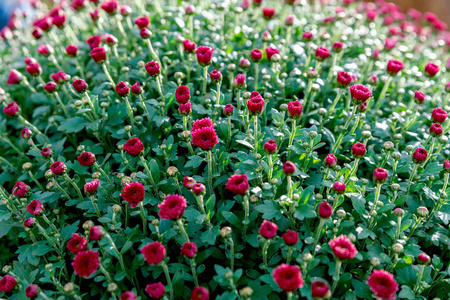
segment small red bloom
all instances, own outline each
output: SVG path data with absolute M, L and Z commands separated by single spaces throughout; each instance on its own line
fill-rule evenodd
M 152 36 L 152 32 L 147 28 L 145 27 L 140 30 L 140 35 L 142 39 L 148 39 Z
M 443 162 L 443 170 L 448 173 L 450 173 L 450 160 L 447 160 Z
M 190 300 L 209 300 L 209 293 L 208 289 L 202 286 L 198 286 L 194 288 L 191 294 Z
M 150 76 L 154 77 L 158 76 L 161 72 L 159 63 L 155 61 L 150 61 L 152 62 L 149 62 L 145 65 L 145 69 Z
M 327 283 L 323 281 L 319 280 L 312 282 L 311 287 L 311 295 L 313 299 L 327 299 L 331 297 L 331 292 Z
M 447 112 L 440 108 L 434 108 L 432 114 L 432 118 L 434 122 L 442 124 L 443 123 L 444 123 L 448 116 Z
M 217 136 L 215 131 L 214 128 L 210 127 L 206 127 L 194 130 L 194 126 L 193 125 L 192 136 L 192 144 L 204 150 L 209 150 L 213 148 L 218 142 Z
M 140 28 L 143 28 L 148 27 L 148 26 L 150 23 L 149 17 L 147 16 L 141 16 L 143 17 L 139 17 L 134 20 L 135 24 Z
M 89 277 L 98 270 L 100 264 L 98 252 L 90 250 L 86 251 L 78 252 L 73 260 L 72 265 L 76 274 L 82 277 L 88 278 Z
M 87 90 L 88 86 L 86 82 L 82 79 L 77 79 L 71 84 L 78 93 L 83 93 Z
M 288 113 L 289 117 L 295 120 L 300 118 L 302 115 L 303 106 L 302 105 L 297 99 L 296 101 L 292 101 L 288 102 Z
M 183 42 L 183 46 L 185 54 L 186 53 L 194 53 L 196 48 L 196 43 L 188 39 L 185 39 Z
M 437 64 L 433 63 L 428 63 L 425 68 L 425 74 L 429 77 L 434 77 L 439 71 L 439 66 Z
M 89 196 L 92 195 L 94 195 L 98 190 L 99 185 L 100 181 L 97 179 L 92 180 L 92 181 L 85 184 L 84 187 L 85 194 Z
M 337 163 L 337 159 L 335 155 L 331 154 L 328 154 L 326 157 L 324 162 L 326 166 L 331 167 L 329 168 L 333 168 L 335 167 Z
M 51 168 L 52 173 L 56 175 L 62 175 L 66 172 L 67 168 L 67 166 L 61 161 L 57 161 L 53 163 L 50 168 Z
M 42 69 L 39 63 L 37 62 L 32 62 L 26 66 L 26 71 L 32 76 L 37 76 L 41 74 L 42 73 Z
M 394 75 L 401 71 L 404 67 L 404 64 L 399 60 L 396 59 L 392 59 L 388 61 L 387 68 L 387 72 L 392 75 Z
M 143 255 L 145 259 L 145 261 L 151 265 L 155 265 L 161 263 L 164 259 L 166 255 L 166 249 L 162 244 L 157 241 L 151 243 L 149 243 L 144 246 L 140 249 L 140 251 Z
M 261 34 L 261 38 L 264 42 L 268 42 L 272 40 L 272 37 L 269 31 L 265 30 L 267 31 L 265 31 Z
M 13 101 L 13 102 L 8 103 L 4 108 L 3 110 L 5 114 L 10 116 L 12 117 L 16 117 L 20 114 L 21 110 L 17 103 L 18 102 Z
M 182 102 L 179 106 L 179 111 L 180 115 L 184 115 L 185 116 L 191 114 L 191 103 L 189 102 L 188 103 L 184 103 L 184 105 Z
M 314 37 L 312 33 L 313 32 L 305 32 L 302 34 L 303 40 L 304 40 L 308 42 L 312 40 Z
M 186 16 L 187 15 L 193 15 L 195 12 L 195 7 L 192 5 L 187 5 L 185 9 Z
M 131 291 L 127 291 L 120 294 L 120 300 L 135 300 L 137 299 L 137 295 L 133 292 Z
M 129 203 L 132 208 L 136 207 L 139 203 L 143 201 L 145 197 L 145 191 L 144 187 L 141 183 L 137 182 L 130 182 L 132 183 L 128 183 L 124 184 L 124 187 L 120 195 L 123 199 Z
M 434 137 L 439 137 L 441 136 L 443 132 L 443 128 L 442 127 L 439 123 L 435 123 L 430 126 L 430 134 Z
M 266 8 L 266 7 L 262 9 L 262 13 L 264 18 L 268 20 L 273 19 L 273 18 L 275 15 L 275 9 L 273 8 Z
M 32 131 L 28 128 L 26 127 L 22 129 L 21 132 L 21 137 L 24 139 L 29 139 L 31 137 L 32 133 Z
M 423 92 L 419 91 L 415 91 L 414 99 L 415 103 L 420 104 L 424 103 L 425 102 L 425 98 L 426 96 Z
M 73 233 L 71 238 L 70 239 L 67 244 L 67 249 L 74 254 L 77 254 L 78 252 L 85 251 L 87 248 L 87 240 L 85 237 L 81 236 L 77 233 Z
M 4 275 L 0 281 L 0 291 L 4 293 L 7 293 L 11 291 L 16 287 L 17 283 L 14 277 L 13 277 L 9 275 Z
M 196 51 L 197 60 L 200 65 L 204 67 L 212 63 L 212 57 L 214 49 L 215 48 L 212 48 L 204 46 L 201 46 L 197 48 Z
M 350 87 L 350 92 L 353 104 L 356 105 L 361 105 L 367 101 L 372 95 L 371 91 L 363 85 L 359 84 Z
M 195 121 L 192 126 L 192 132 L 193 132 L 200 129 L 209 127 L 212 128 L 214 127 L 212 120 L 209 118 L 204 118 Z
M 117 7 L 118 9 L 118 4 L 117 0 L 108 0 L 110 1 L 103 2 L 100 6 L 104 11 L 111 15 L 116 13 Z
M 278 228 L 276 224 L 272 222 L 265 220 L 264 220 L 259 229 L 259 233 L 262 234 L 260 235 L 266 239 L 271 239 L 277 235 L 277 230 Z
M 346 189 L 346 187 L 345 183 L 343 183 L 336 181 L 333 186 L 333 189 L 336 194 L 344 194 Z
M 89 13 L 91 17 L 91 18 L 94 22 L 95 24 L 95 21 L 99 19 L 100 15 L 100 11 L 99 11 L 98 7 L 96 7 L 93 12 L 91 12 Z
M 383 183 L 387 180 L 388 176 L 388 171 L 382 168 L 376 168 L 374 171 L 374 175 L 373 175 L 375 183 Z
M 126 5 L 122 5 L 119 7 L 120 13 L 123 16 L 127 16 L 131 14 L 132 12 L 132 10 L 130 6 Z
M 115 88 L 117 93 L 120 97 L 125 97 L 129 95 L 130 91 L 130 89 L 128 85 L 122 81 L 118 84 L 117 84 Z
M 33 284 L 31 284 L 27 286 L 25 290 L 25 294 L 27 298 L 32 298 L 32 299 L 36 298 L 39 294 L 40 293 L 40 289 L 37 285 Z
M 295 17 L 292 15 L 290 15 L 286 17 L 285 21 L 285 25 L 288 26 L 288 27 L 293 25 L 295 20 Z
M 62 84 L 70 80 L 71 76 L 62 71 L 57 71 L 59 72 L 54 73 L 51 75 L 50 76 L 54 82 L 58 84 Z
M 201 183 L 195 183 L 192 188 L 192 192 L 196 195 L 198 196 L 200 195 L 204 195 L 206 191 L 206 190 L 205 186 Z
M 285 174 L 289 176 L 295 173 L 296 167 L 294 163 L 290 161 L 286 161 L 283 165 L 283 170 Z
M 277 144 L 275 140 L 268 140 L 264 145 L 264 149 L 266 153 L 270 154 L 274 154 L 277 150 Z
M 352 78 L 350 74 L 348 72 L 342 71 L 338 73 L 337 77 L 337 81 L 340 87 L 346 87 L 352 82 Z
M 181 104 L 182 103 L 188 103 L 191 97 L 189 87 L 184 85 L 182 85 L 176 88 L 175 95 L 176 101 Z
M 158 215 L 163 219 L 175 220 L 180 219 L 183 215 L 184 211 L 187 206 L 186 200 L 184 197 L 177 194 L 172 194 L 174 195 L 167 195 L 162 203 L 158 205 L 159 209 L 159 211 Z
M 47 57 L 54 52 L 53 48 L 49 45 L 45 44 L 47 45 L 40 45 L 37 49 L 38 53 L 39 53 L 44 56 Z
M 30 187 L 23 182 L 19 181 L 13 186 L 11 193 L 15 196 L 20 198 L 26 196 L 31 192 Z
M 325 201 L 323 201 L 319 206 L 318 210 L 319 214 L 320 217 L 324 219 L 331 217 L 332 213 L 333 215 L 333 210 L 332 206 Z
M 38 27 L 35 27 L 32 32 L 33 37 L 37 40 L 41 39 L 44 34 L 44 31 Z
M 351 151 L 352 155 L 356 158 L 361 158 L 365 155 L 366 151 L 366 148 L 364 144 L 359 142 L 357 143 L 356 143 L 352 146 Z
M 141 142 L 139 138 L 135 137 L 128 140 L 123 146 L 124 151 L 128 153 L 130 155 L 134 157 L 138 156 L 143 154 L 144 150 L 144 146 L 142 142 Z
M 249 183 L 246 174 L 239 175 L 241 174 L 235 174 L 230 177 L 227 182 L 225 187 L 229 190 L 235 194 L 242 195 L 243 195 L 248 191 L 249 187 Z
M 392 274 L 384 270 L 374 270 L 367 280 L 367 284 L 368 284 L 374 296 L 379 298 L 386 299 L 396 299 L 396 293 L 398 289 L 398 285 L 394 278 Z
M 241 89 L 245 87 L 246 85 L 246 78 L 244 74 L 237 74 L 234 79 L 233 82 L 233 86 L 238 89 Z
M 101 240 L 104 236 L 105 235 L 105 231 L 103 227 L 96 225 L 98 226 L 94 226 L 90 227 L 89 232 L 89 238 L 92 240 L 97 241 Z
M 90 53 L 90 55 L 95 62 L 99 64 L 103 63 L 106 59 L 106 52 L 104 48 L 102 47 L 96 47 L 98 48 L 94 48 Z
M 165 289 L 164 285 L 160 282 L 158 282 L 156 283 L 148 284 L 145 289 L 145 290 L 150 296 L 151 297 L 155 299 L 159 299 L 163 297 L 165 293 Z
M 278 54 L 281 52 L 277 49 L 270 47 L 268 47 L 264 50 L 266 51 L 266 55 L 268 60 L 271 61 L 273 55 Z
M 264 108 L 264 100 L 260 97 L 262 96 L 258 96 L 256 97 L 250 98 L 246 103 L 248 109 L 251 115 L 260 115 L 262 112 Z
M 181 248 L 180 254 L 185 256 L 188 258 L 192 258 L 196 255 L 197 251 L 197 247 L 195 243 L 193 242 L 187 242 L 183 244 Z
M 319 61 L 323 61 L 331 55 L 331 54 L 327 48 L 320 46 L 316 49 L 315 55 L 317 60 Z
M 18 84 L 22 81 L 24 76 L 19 72 L 15 69 L 12 69 L 9 74 L 7 81 L 7 84 L 10 85 L 14 85 Z
M 44 156 L 42 157 L 47 159 L 53 156 L 53 152 L 51 148 L 46 147 L 41 150 L 41 155 Z
M 283 291 L 290 292 L 303 287 L 303 279 L 301 275 L 301 272 L 298 266 L 294 265 L 293 266 L 285 264 L 281 264 L 281 265 L 277 267 L 273 270 L 272 275 L 274 280 L 277 284 Z
M 139 95 L 141 94 L 143 90 L 139 82 L 136 82 L 135 84 L 131 86 L 131 93 L 135 95 Z
M 339 41 L 338 41 L 334 43 L 332 47 L 332 50 L 337 53 L 342 51 L 343 47 L 343 43 Z
M 333 252 L 337 259 L 343 260 L 347 259 L 351 259 L 355 257 L 358 252 L 355 246 L 346 235 L 342 235 L 333 239 L 328 243 Z
M 57 86 L 55 82 L 49 82 L 44 85 L 44 89 L 49 93 L 53 93 L 57 88 Z
M 191 177 L 186 176 L 185 178 L 184 176 L 183 183 L 184 187 L 185 187 L 190 190 L 191 190 L 196 183 L 195 179 Z
M 95 163 L 96 159 L 94 154 L 90 152 L 84 152 L 80 155 L 79 155 L 77 159 L 80 165 L 85 166 L 91 166 Z
M 427 150 L 426 150 L 422 148 L 416 148 L 412 155 L 412 157 L 415 163 L 419 164 L 424 163 L 428 156 Z
M 254 62 L 259 62 L 262 58 L 263 54 L 261 50 L 254 48 L 251 52 L 251 57 Z
M 430 260 L 430 256 L 428 256 L 428 255 L 424 253 L 420 253 L 418 256 L 418 260 L 420 264 L 426 264 L 430 263 L 431 259 Z
M 228 117 L 233 115 L 234 111 L 234 106 L 231 104 L 226 104 L 223 110 L 224 115 Z
M 28 204 L 26 210 L 31 214 L 34 216 L 37 216 L 42 214 L 44 209 L 40 201 L 36 199 L 34 199 Z
M 212 70 L 214 71 L 210 72 L 210 77 L 212 82 L 216 83 L 220 83 L 221 82 L 223 77 L 220 71 L 216 70 Z
M 292 230 L 287 230 L 282 236 L 283 239 L 287 246 L 293 246 L 297 244 L 299 240 L 298 232 L 296 232 Z

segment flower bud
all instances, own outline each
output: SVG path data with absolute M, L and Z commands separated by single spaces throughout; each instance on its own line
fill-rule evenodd
M 66 294 L 70 294 L 70 293 L 74 292 L 75 288 L 75 287 L 74 283 L 70 282 L 66 284 L 63 289 Z
M 341 209 L 339 209 L 336 213 L 337 217 L 340 219 L 341 219 L 345 218 L 346 214 L 345 210 Z
M 252 288 L 247 286 L 240 290 L 240 296 L 244 299 L 250 299 L 253 294 L 253 290 Z
M 32 166 L 32 163 L 28 162 L 26 163 L 24 163 L 22 167 L 24 171 L 29 172 L 27 171 L 31 170 Z
M 377 268 L 380 264 L 381 263 L 379 258 L 375 257 L 372 257 L 370 260 L 371 265 L 375 268 Z
M 427 215 L 428 217 L 429 212 L 427 208 L 423 206 L 421 206 L 417 208 L 417 213 L 420 217 L 425 218 Z
M 392 247 L 393 252 L 397 254 L 399 254 L 403 252 L 403 245 L 399 243 L 395 243 Z
M 231 236 L 232 231 L 231 227 L 225 226 L 227 227 L 223 227 L 220 231 L 220 235 L 224 238 L 227 238 Z
M 302 256 L 302 260 L 306 263 L 310 262 L 313 258 L 311 254 L 309 253 L 304 253 Z

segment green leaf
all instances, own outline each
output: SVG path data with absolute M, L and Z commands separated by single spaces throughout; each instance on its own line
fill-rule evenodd
M 360 194 L 354 193 L 349 194 L 352 202 L 353 207 L 359 215 L 363 215 L 366 211 L 365 206 L 366 202 L 364 197 Z
M 254 150 L 253 144 L 252 146 L 249 142 L 248 142 L 244 140 L 236 140 L 236 142 L 245 146 L 253 150 Z
M 217 237 L 219 236 L 220 232 L 220 227 L 218 226 L 214 226 L 216 227 L 210 228 L 202 233 L 201 239 L 203 243 L 207 243 L 210 245 L 214 245 Z
M 302 205 L 298 206 L 294 214 L 294 217 L 299 220 L 301 221 L 305 219 L 306 218 L 314 218 L 316 217 L 316 213 L 312 205 Z
M 80 221 L 77 221 L 75 222 L 69 226 L 66 226 L 61 232 L 61 239 L 62 243 L 64 243 L 71 238 L 72 234 L 76 232 L 78 229 L 78 228 Z
M 189 157 L 189 161 L 185 164 L 185 168 L 190 168 L 190 167 L 194 168 L 198 168 L 201 164 L 201 163 L 205 161 L 205 158 L 201 157 L 197 155 L 196 155 Z
M 275 201 L 269 200 L 265 200 L 264 203 L 255 207 L 255 210 L 263 214 L 261 218 L 269 220 L 273 218 L 277 220 L 281 218 L 282 216 L 280 209 L 278 205 Z
M 412 300 L 416 298 L 415 295 L 409 286 L 404 285 L 403 284 L 402 289 L 399 294 L 398 293 L 399 298 L 404 299 L 410 299 Z
M 85 126 L 89 124 L 83 118 L 79 117 L 75 117 L 65 121 L 58 127 L 58 131 L 63 131 L 67 133 L 76 133 L 82 130 Z

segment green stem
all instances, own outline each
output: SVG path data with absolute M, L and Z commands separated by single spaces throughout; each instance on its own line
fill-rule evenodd
M 375 109 L 375 112 L 379 110 L 380 109 L 384 99 L 387 91 L 389 87 L 390 83 L 392 79 L 392 76 L 389 75 L 388 79 L 387 79 L 379 96 L 377 102 Z
M 142 200 L 139 204 L 141 216 L 143 224 L 143 235 L 146 236 L 147 232 L 147 214 L 144 208 Z
M 259 145 L 258 136 L 258 120 L 257 115 L 255 115 L 253 116 L 254 122 L 254 141 L 255 143 L 254 150 L 256 154 L 258 151 L 258 143 Z
M 314 256 L 316 252 L 316 248 L 321 236 L 324 223 L 324 219 L 322 218 L 320 218 L 320 222 L 316 232 L 315 234 L 313 248 L 313 256 Z
M 339 282 L 340 273 L 340 269 L 342 265 L 342 261 L 338 259 L 336 259 L 335 272 L 335 274 L 333 278 L 333 284 L 331 290 L 332 294 L 337 286 L 338 280 Z
M 83 197 L 81 191 L 77 185 L 67 174 L 66 172 L 64 175 L 64 177 L 75 189 L 76 190 L 79 197 L 82 202 L 84 198 Z
M 155 190 L 156 198 L 158 195 L 158 189 L 152 176 L 152 174 L 150 170 L 144 157 L 142 156 L 140 156 L 140 159 L 146 171 L 150 181 L 152 185 Z
M 22 115 L 19 115 L 18 118 L 20 122 L 21 122 L 28 127 L 29 127 L 40 136 L 42 137 L 47 144 L 50 144 L 50 142 L 48 138 L 32 124 L 25 119 Z
M 266 270 L 268 269 L 268 265 L 267 260 L 268 249 L 270 245 L 271 241 L 269 238 L 268 240 L 266 240 L 262 250 L 263 258 L 263 269 Z
M 105 63 L 102 63 L 102 67 L 105 74 L 108 80 L 111 84 L 114 89 L 116 85 L 113 80 L 109 72 Z
M 245 238 L 247 229 L 249 220 L 249 209 L 250 211 L 248 195 L 244 195 L 243 198 L 243 203 L 245 215 L 243 223 L 244 225 L 243 232 L 244 240 Z
M 130 119 L 130 125 L 133 126 L 134 126 L 134 119 L 133 110 L 131 106 L 127 96 L 123 97 L 123 98 L 125 101 L 127 107 L 128 113 L 128 115 Z
M 422 264 L 418 274 L 417 279 L 415 286 L 413 290 L 414 293 L 418 293 L 420 288 L 420 282 L 423 275 L 424 269 L 425 269 L 425 265 Z
M 208 70 L 209 66 L 208 65 L 203 68 L 203 80 L 202 97 L 201 104 L 204 105 L 206 96 L 207 80 L 208 74 Z
M 288 149 L 288 153 L 287 158 L 289 161 L 290 157 L 290 153 L 291 151 L 290 147 L 292 146 L 296 132 L 296 127 L 297 119 L 293 119 L 291 120 L 292 124 L 292 129 L 291 134 L 289 140 Z
M 410 186 L 411 188 L 412 181 L 417 171 L 419 165 L 417 164 L 415 164 L 408 181 L 408 184 L 406 194 L 407 195 L 409 194 Z
M 99 218 L 101 218 L 101 215 L 97 205 L 96 200 L 94 196 L 91 196 L 91 200 L 92 204 L 94 207 L 96 213 Z
M 43 192 L 45 192 L 45 190 L 41 184 L 37 180 L 31 171 L 28 171 L 28 174 L 30 177 L 36 184 L 40 189 Z
M 254 75 L 255 79 L 255 90 L 256 92 L 258 88 L 259 72 L 259 63 L 256 62 L 255 65 L 255 77 Z
M 213 179 L 212 164 L 213 166 L 212 151 L 210 150 L 208 150 L 207 153 L 208 172 L 208 184 L 210 195 L 214 194 L 213 193 L 213 185 L 212 181 Z
M 162 267 L 165 274 L 166 280 L 170 290 L 170 300 L 173 300 L 174 298 L 173 293 L 173 289 L 172 282 L 170 276 L 169 270 L 167 264 L 163 261 L 161 264 Z
M 183 236 L 185 240 L 185 242 L 190 242 L 189 237 L 185 229 L 184 224 L 181 218 L 179 219 L 177 219 L 177 223 L 179 227 L 180 231 Z

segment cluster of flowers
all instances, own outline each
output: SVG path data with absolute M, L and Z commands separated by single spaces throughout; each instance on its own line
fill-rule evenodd
M 23 292 L 29 299 L 68 296 L 78 299 L 104 296 L 123 300 L 150 297 L 157 299 L 266 299 L 273 293 L 286 294 L 287 298 L 338 299 L 375 297 L 379 299 L 447 297 L 446 291 L 433 289 L 438 283 L 448 288 L 443 261 L 447 260 L 449 205 L 450 152 L 448 147 L 450 91 L 450 59 L 445 62 L 450 40 L 445 24 L 432 14 L 411 10 L 405 15 L 396 5 L 380 0 L 370 3 L 347 0 L 301 0 L 269 1 L 258 0 L 228 1 L 219 4 L 201 1 L 184 6 L 136 1 L 132 6 L 120 5 L 118 0 L 71 0 L 51 8 L 36 0 L 37 17 L 29 27 L 26 14 L 16 11 L 0 33 L 5 53 L 13 46 L 19 53 L 7 53 L 1 75 L 7 91 L 0 89 L 3 112 L 0 121 L 5 148 L 0 148 L 0 195 L 2 202 L 0 220 L 4 220 L 4 248 L 16 249 L 17 261 L 7 262 L 2 259 L 4 276 L 0 280 L 0 291 L 7 297 Z

